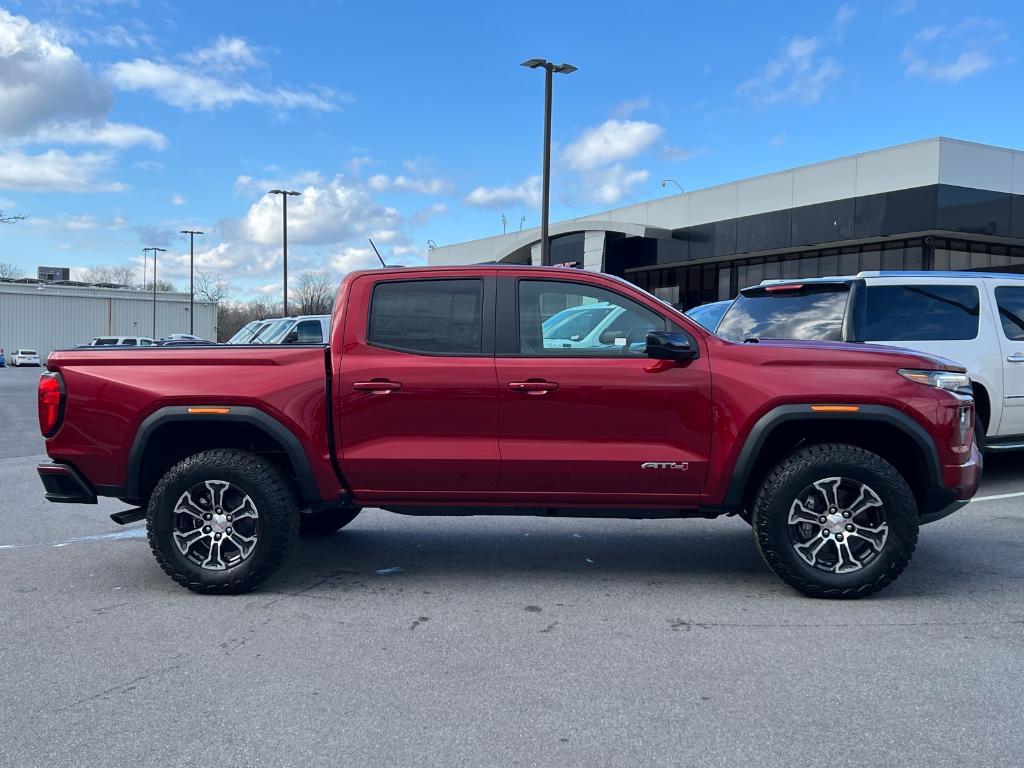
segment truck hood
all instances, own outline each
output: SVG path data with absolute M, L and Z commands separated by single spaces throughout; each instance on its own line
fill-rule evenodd
M 967 370 L 961 365 L 949 359 L 915 350 L 874 344 L 809 340 L 762 339 L 757 343 L 741 344 L 726 342 L 738 347 L 758 348 L 766 353 L 766 357 L 783 364 L 807 362 L 808 357 L 821 357 L 821 362 L 832 361 L 838 364 L 841 360 L 846 363 L 874 367 L 902 367 L 963 373 Z

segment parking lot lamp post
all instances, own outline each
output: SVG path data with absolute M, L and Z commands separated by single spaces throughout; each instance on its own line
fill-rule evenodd
M 278 194 L 282 196 L 283 208 L 283 316 L 288 318 L 288 307 L 287 240 L 287 200 L 289 196 L 299 196 L 301 192 L 275 189 L 269 192 L 269 194 Z
M 189 313 L 190 322 L 189 323 L 189 333 L 194 335 L 194 235 L 204 235 L 204 232 L 196 230 L 181 230 L 180 234 L 188 234 L 190 237 L 190 290 Z
M 165 248 L 151 247 L 143 249 L 143 251 L 153 251 L 153 297 L 152 301 L 153 305 L 152 314 L 152 337 L 156 341 L 156 328 L 157 306 L 156 300 L 157 292 L 157 252 L 166 252 Z
M 522 66 L 533 69 L 540 68 L 545 69 L 545 101 L 542 180 L 541 239 L 541 264 L 545 265 L 549 264 L 549 239 L 548 232 L 550 177 L 551 121 L 553 73 L 570 74 L 578 68 L 568 63 L 556 64 L 544 59 L 534 58 L 523 62 Z

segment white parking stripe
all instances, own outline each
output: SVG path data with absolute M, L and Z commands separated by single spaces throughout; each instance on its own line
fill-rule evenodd
M 975 497 L 970 501 L 975 502 L 997 500 L 1024 496 L 1024 491 L 1018 492 L 985 496 Z

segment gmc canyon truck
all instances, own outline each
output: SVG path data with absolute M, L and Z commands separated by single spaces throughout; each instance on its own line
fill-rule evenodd
M 910 562 L 920 526 L 962 507 L 976 491 L 981 467 L 973 433 L 974 403 L 964 369 L 941 358 L 894 348 L 807 341 L 730 342 L 713 335 L 659 299 L 618 278 L 559 267 L 476 266 L 390 269 L 351 273 L 341 282 L 327 345 L 77 349 L 52 353 L 39 383 L 39 420 L 51 461 L 37 467 L 50 502 L 95 503 L 98 495 L 118 498 L 134 507 L 110 516 L 119 524 L 146 518 L 149 543 L 159 564 L 176 582 L 200 593 L 240 593 L 256 587 L 279 568 L 301 532 L 330 533 L 352 521 L 364 506 L 417 515 L 520 515 L 645 518 L 740 516 L 752 526 L 758 550 L 778 577 L 807 595 L 842 598 L 865 596 L 890 584 Z M 573 313 L 576 327 L 566 327 L 566 310 L 587 305 L 594 311 Z

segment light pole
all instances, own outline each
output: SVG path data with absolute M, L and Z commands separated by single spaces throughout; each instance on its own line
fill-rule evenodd
M 278 194 L 282 196 L 283 208 L 283 316 L 288 318 L 288 292 L 287 269 L 287 200 L 289 196 L 297 196 L 301 194 L 300 192 L 276 189 L 269 191 L 269 194 Z
M 524 61 L 521 65 L 532 69 L 541 68 L 545 69 L 545 100 L 542 193 L 541 230 L 541 264 L 545 265 L 549 264 L 549 239 L 548 234 L 550 170 L 551 126 L 552 95 L 553 73 L 570 74 L 578 68 L 568 63 L 556 64 L 541 58 L 535 58 Z
M 166 248 L 151 247 L 143 248 L 144 252 L 149 251 L 153 251 L 153 280 L 152 319 L 152 337 L 155 341 L 157 337 L 156 331 L 157 309 L 156 297 L 157 293 L 157 273 L 156 269 L 157 259 L 157 253 L 162 252 L 166 252 Z
M 194 335 L 194 235 L 204 235 L 204 232 L 196 230 L 181 230 L 180 234 L 189 234 L 190 238 L 190 291 L 189 314 L 190 323 L 189 324 L 189 333 Z
M 662 188 L 666 188 L 670 183 L 675 185 L 679 190 L 680 194 L 684 193 L 684 190 L 680 184 L 674 179 L 663 179 L 660 184 Z

